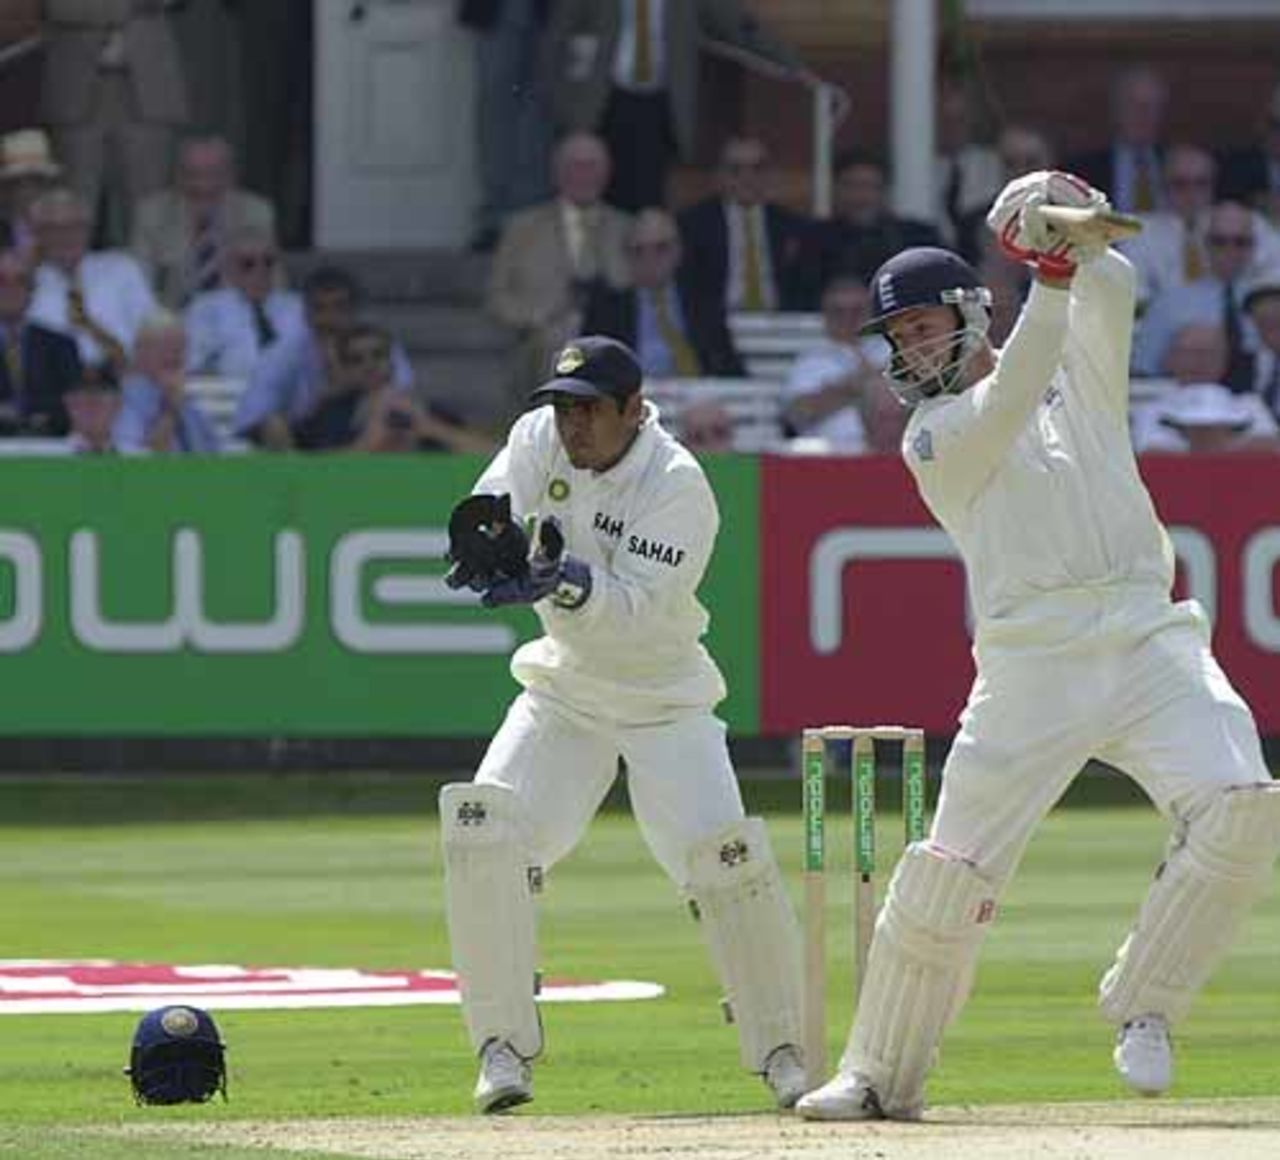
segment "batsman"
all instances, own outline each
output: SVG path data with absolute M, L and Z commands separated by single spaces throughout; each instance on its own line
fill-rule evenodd
M 584 336 L 559 352 L 553 378 L 533 392 L 533 408 L 513 425 L 508 440 L 450 519 L 450 586 L 472 588 L 486 606 L 532 604 L 545 635 L 517 649 L 510 668 L 522 686 L 471 782 L 447 785 L 440 793 L 448 923 L 466 1025 L 481 1065 L 474 1095 L 481 1112 L 498 1112 L 532 1099 L 530 1062 L 541 1052 L 543 1037 L 535 995 L 535 894 L 546 872 L 577 844 L 625 761 L 629 795 L 642 835 L 664 871 L 694 906 L 736 1023 L 744 1066 L 763 1076 L 779 1106 L 791 1107 L 805 1088 L 800 1043 L 799 931 L 761 820 L 746 817 L 722 724 L 712 712 L 726 692 L 721 674 L 700 641 L 709 619 L 696 596 L 720 523 L 714 495 L 696 459 L 661 427 L 655 408 L 643 398 L 641 371 L 632 350 L 612 339 Z
M 976 677 L 943 771 L 941 796 L 929 838 L 907 848 L 893 875 L 877 924 L 856 1014 L 838 1074 L 796 1105 L 801 1116 L 823 1120 L 919 1119 L 927 1077 L 945 1028 L 967 999 L 983 937 L 1032 832 L 1089 758 L 1103 760 L 1134 778 L 1171 825 L 1171 841 L 1126 939 L 1099 984 L 1100 1012 L 1116 1029 L 1113 1063 L 1123 1080 L 1140 1094 L 1159 1095 L 1173 1083 L 1172 1032 L 1226 952 L 1247 910 L 1267 887 L 1280 841 L 1280 789 L 1269 778 L 1252 714 L 1214 660 L 1206 616 L 1194 601 L 1172 602 L 1173 552 L 1137 470 L 1128 430 L 1128 370 L 1135 301 L 1133 268 L 1105 243 L 1112 216 L 1103 195 L 1072 175 L 1041 170 L 1005 187 L 987 218 L 1001 248 L 1036 271 L 1016 328 L 999 352 L 987 341 L 990 295 L 967 264 L 944 249 L 912 248 L 887 261 L 874 277 L 872 330 L 886 335 L 893 349 L 889 382 L 912 412 L 902 450 L 924 500 L 963 555 L 973 610 Z

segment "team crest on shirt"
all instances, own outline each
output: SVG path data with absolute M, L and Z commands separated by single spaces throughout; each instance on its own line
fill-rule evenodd
M 912 441 L 911 447 L 914 454 L 922 461 L 931 461 L 935 458 L 930 429 L 921 428 Z
M 550 499 L 556 502 L 563 502 L 568 499 L 570 492 L 570 486 L 568 482 L 562 478 L 556 477 L 551 480 L 548 485 L 547 493 Z
M 554 368 L 556 373 L 562 375 L 570 375 L 584 364 L 586 360 L 582 351 L 576 346 L 571 345 L 564 348 L 559 355 Z

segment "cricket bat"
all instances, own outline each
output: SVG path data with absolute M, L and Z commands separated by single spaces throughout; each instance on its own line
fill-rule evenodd
M 1107 244 L 1136 236 L 1143 229 L 1141 220 L 1135 216 L 1099 206 L 1077 207 L 1053 205 L 1043 205 L 1038 208 L 1051 229 L 1065 241 L 1083 245 Z

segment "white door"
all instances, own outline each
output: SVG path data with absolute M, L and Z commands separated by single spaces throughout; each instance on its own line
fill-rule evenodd
M 315 245 L 336 248 L 428 247 L 463 248 L 469 236 L 476 188 L 474 156 L 471 34 L 454 23 L 455 0 L 314 0 L 316 41 L 315 130 Z

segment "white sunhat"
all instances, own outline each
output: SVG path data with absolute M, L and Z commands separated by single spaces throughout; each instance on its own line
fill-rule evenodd
M 1175 428 L 1227 427 L 1241 433 L 1254 425 L 1255 416 L 1246 399 L 1219 383 L 1196 383 L 1175 388 L 1160 408 L 1158 418 L 1162 425 Z

